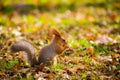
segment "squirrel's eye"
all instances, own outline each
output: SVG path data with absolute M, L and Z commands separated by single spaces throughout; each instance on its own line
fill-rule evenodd
M 64 38 L 63 41 L 65 42 Z

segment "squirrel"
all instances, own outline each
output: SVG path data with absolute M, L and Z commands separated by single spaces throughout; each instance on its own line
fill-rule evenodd
M 27 41 L 23 40 L 17 41 L 16 43 L 12 44 L 12 46 L 10 48 L 11 51 L 14 52 L 24 51 L 27 55 L 28 63 L 32 66 L 38 65 L 42 64 L 47 65 L 51 64 L 52 60 L 53 62 L 54 57 L 61 54 L 61 52 L 62 54 L 64 50 L 68 48 L 68 46 L 65 40 L 65 39 L 62 38 L 60 33 L 57 29 L 53 28 L 55 29 L 52 29 L 52 32 L 53 36 L 51 42 L 45 46 L 41 48 L 40 52 L 39 53 L 37 58 L 35 55 L 35 49 L 32 44 Z

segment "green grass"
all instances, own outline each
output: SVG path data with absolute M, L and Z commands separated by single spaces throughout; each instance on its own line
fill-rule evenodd
M 62 79 L 67 76 L 63 76 L 67 74 L 67 75 L 71 80 L 78 79 L 83 79 L 102 80 L 106 80 L 105 76 L 109 77 L 112 76 L 112 79 L 117 79 L 119 78 L 119 74 L 118 70 L 120 69 L 119 60 L 120 59 L 118 55 L 119 55 L 120 38 L 119 36 L 120 32 L 119 25 L 120 18 L 119 11 L 119 5 L 117 5 L 116 0 L 115 1 L 109 0 L 95 0 L 97 1 L 91 0 L 83 0 L 85 1 L 77 0 L 61 0 L 52 1 L 48 0 L 38 0 L 38 4 L 34 5 L 34 0 L 28 0 L 22 1 L 28 4 L 32 4 L 34 8 L 31 8 L 30 11 L 28 10 L 19 11 L 15 11 L 11 5 L 13 4 L 11 0 L 5 0 L 7 1 L 2 0 L 0 3 L 4 4 L 5 8 L 1 10 L 0 15 L 0 69 L 0 73 L 3 73 L 4 75 L 0 74 L 0 77 L 4 77 L 7 76 L 8 78 L 12 77 L 16 74 L 17 76 L 12 79 L 15 80 L 35 80 L 34 76 L 40 72 L 39 68 L 38 67 L 37 72 L 35 67 L 29 67 L 28 71 L 24 73 L 20 73 L 16 72 L 18 71 L 25 68 L 26 70 L 26 66 L 22 60 L 21 62 L 15 57 L 19 57 L 15 55 L 10 55 L 14 57 L 13 59 L 9 60 L 5 55 L 7 52 L 9 55 L 9 49 L 10 45 L 15 42 L 15 40 L 23 39 L 27 39 L 32 42 L 37 49 L 39 49 L 45 45 L 50 41 L 51 37 L 49 33 L 49 32 L 52 28 L 56 28 L 60 30 L 61 34 L 65 39 L 70 47 L 74 52 L 72 52 L 69 54 L 65 52 L 60 57 L 57 64 L 54 66 L 47 66 L 48 68 L 48 72 L 43 70 L 44 74 L 51 74 L 55 75 L 51 78 L 47 77 L 45 79 L 51 80 Z M 106 35 L 112 39 L 117 41 L 117 44 L 113 44 L 114 41 L 113 41 L 109 43 L 102 44 L 96 43 L 97 38 L 102 35 Z M 69 73 L 68 69 L 74 69 L 74 67 L 79 66 L 79 64 L 83 65 L 88 66 L 88 69 L 78 69 L 77 72 Z M 78 62 L 74 62 L 76 61 L 76 57 L 81 59 L 83 59 Z M 21 1 L 17 0 L 15 0 L 14 3 L 22 3 Z M 92 47 L 94 51 L 93 52 L 87 51 Z M 65 56 L 69 57 L 67 61 L 62 61 L 67 58 Z M 16 71 L 14 71 L 14 66 L 17 66 Z M 19 34 L 21 35 L 17 35 L 17 32 L 21 33 Z M 23 74 L 27 74 L 24 77 Z M 115 52 L 115 50 L 117 51 L 119 52 Z

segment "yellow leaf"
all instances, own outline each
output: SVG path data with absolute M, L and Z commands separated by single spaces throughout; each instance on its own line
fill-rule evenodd
M 5 53 L 5 57 L 10 60 L 13 59 L 13 55 L 12 57 L 9 53 Z

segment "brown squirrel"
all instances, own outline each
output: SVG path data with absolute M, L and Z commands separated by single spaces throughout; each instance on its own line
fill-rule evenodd
M 23 51 L 27 54 L 28 62 L 29 62 L 31 66 L 43 64 L 47 65 L 45 64 L 51 64 L 51 61 L 52 63 L 54 57 L 57 55 L 61 54 L 66 48 L 68 48 L 66 41 L 61 37 L 60 32 L 56 29 L 52 29 L 52 34 L 54 35 L 52 39 L 51 43 L 43 47 L 40 51 L 38 55 L 38 59 L 35 55 L 35 48 L 32 46 L 33 45 L 28 42 L 29 41 L 21 40 L 13 44 L 10 48 L 12 52 L 16 52 Z

